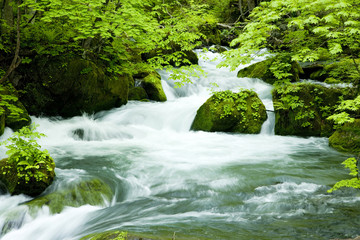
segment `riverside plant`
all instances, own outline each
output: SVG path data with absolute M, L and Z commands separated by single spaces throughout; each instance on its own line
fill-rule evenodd
M 6 153 L 9 156 L 8 160 L 11 164 L 2 168 L 0 174 L 6 175 L 10 171 L 12 167 L 16 167 L 17 176 L 19 180 L 22 179 L 27 183 L 33 178 L 38 182 L 43 180 L 47 178 L 46 174 L 39 170 L 42 166 L 47 165 L 47 171 L 52 171 L 53 169 L 47 163 L 51 159 L 49 154 L 47 150 L 41 150 L 41 146 L 38 144 L 37 140 L 46 135 L 35 131 L 38 126 L 34 124 L 30 126 L 26 126 L 18 131 L 13 133 L 13 135 L 4 141 L 0 143 L 0 145 L 4 145 L 8 149 Z

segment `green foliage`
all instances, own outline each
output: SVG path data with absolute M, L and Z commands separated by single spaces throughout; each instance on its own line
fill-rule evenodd
M 213 93 L 213 97 L 215 102 L 213 111 L 217 111 L 219 106 L 222 106 L 220 117 L 220 119 L 233 115 L 236 109 L 241 115 L 242 113 L 242 122 L 246 122 L 246 117 L 244 113 L 247 109 L 247 98 L 256 96 L 256 93 L 252 91 L 248 90 L 245 89 L 237 93 L 235 93 L 229 90 L 216 92 Z M 258 110 L 261 103 L 262 102 L 258 102 L 254 101 L 251 106 L 254 110 Z M 221 104 L 224 103 L 226 104 Z
M 349 158 L 343 162 L 344 167 L 350 170 L 350 171 L 349 175 L 354 177 L 354 178 L 342 180 L 338 182 L 330 189 L 327 191 L 330 193 L 343 187 L 355 188 L 359 189 L 360 187 L 359 171 L 357 166 L 358 162 L 355 158 Z
M 271 53 L 279 57 L 290 56 L 292 61 L 314 62 L 326 55 L 332 58 L 344 55 L 354 58 L 356 54 L 360 49 L 360 23 L 359 19 L 360 15 L 360 0 L 343 0 L 339 1 L 327 0 L 273 0 L 263 2 L 253 10 L 250 16 L 250 20 L 239 37 L 232 41 L 231 45 L 239 47 L 224 54 L 226 60 L 219 64 L 220 67 L 227 66 L 234 70 L 239 64 L 246 63 L 253 59 L 254 55 L 263 55 Z M 279 79 L 286 78 L 286 71 L 280 74 L 276 74 Z M 282 66 L 278 65 L 279 70 L 289 68 L 285 65 Z M 267 52 L 259 50 L 266 48 Z M 359 77 L 359 72 L 357 72 L 357 80 Z M 357 64 L 353 64 L 358 68 Z
M 355 99 L 351 100 L 346 100 L 341 102 L 336 109 L 337 112 L 339 112 L 328 117 L 328 119 L 334 121 L 335 125 L 336 129 L 345 123 L 350 122 L 354 122 L 355 118 L 350 115 L 349 113 L 358 111 L 360 108 L 360 96 L 357 96 Z
M 9 114 L 10 117 L 16 118 L 20 120 L 28 120 L 26 119 L 21 117 L 23 113 L 23 110 L 17 106 L 16 105 L 15 103 L 19 100 L 18 99 L 15 95 L 11 94 L 10 93 L 8 89 L 12 89 L 11 85 L 6 88 L 4 86 L 0 85 L 0 115 L 4 113 L 3 111 L 4 111 Z
M 18 178 L 24 180 L 27 184 L 33 177 L 37 181 L 41 181 L 47 176 L 42 172 L 38 170 L 48 162 L 50 158 L 50 156 L 47 150 L 40 150 L 41 146 L 37 143 L 36 139 L 46 136 L 43 134 L 35 131 L 37 126 L 35 125 L 24 127 L 17 132 L 14 132 L 12 136 L 0 143 L 0 145 L 4 145 L 8 149 L 6 153 L 9 157 L 9 162 L 15 166 L 16 166 Z M 7 170 L 2 168 L 2 173 L 0 173 L 5 175 Z M 47 171 L 52 171 L 51 167 L 48 166 Z

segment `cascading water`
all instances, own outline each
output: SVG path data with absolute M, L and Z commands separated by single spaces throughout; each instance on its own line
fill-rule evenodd
M 328 239 L 338 237 L 353 237 L 359 234 L 358 226 L 360 198 L 351 191 L 342 191 L 331 195 L 326 193 L 329 186 L 338 180 L 346 177 L 346 172 L 339 167 L 345 156 L 329 148 L 326 138 L 305 138 L 274 136 L 274 117 L 271 112 L 259 135 L 194 132 L 189 130 L 197 110 L 210 95 L 209 82 L 216 82 L 222 90 L 243 88 L 254 89 L 262 99 L 268 110 L 272 110 L 271 86 L 257 79 L 237 78 L 235 72 L 216 68 L 217 61 L 200 61 L 201 65 L 209 76 L 179 89 L 173 88 L 172 82 L 166 80 L 168 76 L 166 72 L 161 72 L 168 101 L 164 103 L 144 102 L 129 102 L 126 106 L 90 116 L 86 115 L 65 120 L 42 118 L 32 118 L 40 126 L 38 130 L 46 134 L 48 138 L 41 139 L 40 144 L 50 152 L 56 163 L 56 180 L 47 192 L 61 191 L 74 182 L 95 177 L 109 184 L 114 193 L 112 201 L 100 206 L 66 207 L 60 214 L 51 214 L 46 206 L 36 213 L 30 213 L 23 203 L 32 199 L 25 196 L 11 196 L 4 194 L 0 196 L 0 220 L 1 240 L 51 240 L 78 239 L 91 233 L 118 229 L 170 239 L 176 233 L 176 239 Z M 0 158 L 5 157 L 5 149 L 1 147 Z M 12 133 L 8 128 L 2 140 Z M 218 55 L 208 52 L 207 57 L 212 58 Z

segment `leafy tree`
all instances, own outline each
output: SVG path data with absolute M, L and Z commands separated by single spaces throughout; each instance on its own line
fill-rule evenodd
M 178 67 L 184 64 L 191 64 L 185 57 L 185 52 L 193 49 L 201 43 L 200 38 L 204 36 L 199 33 L 199 26 L 206 23 L 208 5 L 196 3 L 192 0 L 184 1 L 158 0 L 124 0 L 120 1 L 110 0 L 88 0 L 84 1 L 76 0 L 23 0 L 18 2 L 13 6 L 19 11 L 16 19 L 18 27 L 9 25 L 10 22 L 2 21 L 3 28 L 12 29 L 9 34 L 1 34 L 1 42 L 6 44 L 0 45 L 0 51 L 9 56 L 13 54 L 16 64 L 10 64 L 4 59 L 0 59 L 0 65 L 3 69 L 3 81 L 9 76 L 8 71 L 4 72 L 4 66 L 13 71 L 20 62 L 29 62 L 35 55 L 54 56 L 71 52 L 85 58 L 100 61 L 106 65 L 109 74 L 134 74 L 156 68 L 170 67 L 170 64 Z M 144 62 L 140 61 L 140 56 L 155 50 L 159 53 Z M 186 72 L 190 70 L 195 73 L 194 69 L 184 67 Z M 16 49 L 11 47 L 16 40 Z
M 231 45 L 238 48 L 225 53 L 225 60 L 219 66 L 228 66 L 234 69 L 241 63 L 247 63 L 253 58 L 254 54 L 258 55 L 261 54 L 260 50 L 266 48 L 268 52 L 262 52 L 262 54 L 274 54 L 281 58 L 288 58 L 293 61 L 308 61 L 312 62 L 321 59 L 324 55 L 329 59 L 334 59 L 338 57 L 347 58 L 351 59 L 360 76 L 359 66 L 355 60 L 358 56 L 360 49 L 360 0 L 341 0 L 337 1 L 329 0 L 273 0 L 269 2 L 263 2 L 253 10 L 250 16 L 250 21 L 238 38 L 232 41 Z M 289 68 L 289 66 L 274 65 L 273 73 L 283 76 Z M 354 84 L 359 85 L 359 76 Z

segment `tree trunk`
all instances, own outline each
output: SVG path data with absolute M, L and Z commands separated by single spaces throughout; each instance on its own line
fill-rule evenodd
M 255 8 L 256 4 L 256 0 L 247 0 L 248 7 L 249 13 Z
M 16 47 L 14 57 L 11 64 L 5 74 L 0 80 L 0 84 L 2 84 L 14 70 L 18 67 L 21 62 L 21 58 L 19 57 L 20 45 L 20 23 L 21 19 L 20 6 L 19 8 L 20 2 L 18 2 L 17 13 L 17 36 Z
M 2 25 L 1 23 L 0 27 L 1 26 L 0 30 L 2 34 L 3 33 L 9 31 L 9 28 L 12 28 L 14 24 L 14 19 L 13 8 L 10 4 L 11 0 L 4 0 L 0 2 L 0 6 L 1 14 L 0 12 L 1 18 L 2 21 L 3 19 L 5 23 L 8 27 Z

